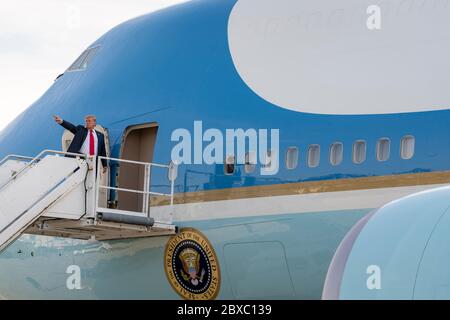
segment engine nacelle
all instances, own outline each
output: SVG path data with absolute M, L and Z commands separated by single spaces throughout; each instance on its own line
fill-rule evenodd
M 450 299 L 450 187 L 443 187 L 414 194 L 392 202 L 371 213 L 365 217 L 352 228 L 342 242 L 336 252 L 328 271 L 323 292 L 323 299 Z

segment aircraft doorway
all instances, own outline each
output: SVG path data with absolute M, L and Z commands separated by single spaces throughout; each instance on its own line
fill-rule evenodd
M 125 132 L 122 143 L 120 159 L 149 163 L 153 162 L 154 145 L 155 145 L 158 127 L 158 123 L 149 123 L 128 127 Z M 121 163 L 118 172 L 118 177 L 117 186 L 123 189 L 136 190 L 142 191 L 145 187 L 145 183 L 149 183 L 146 179 L 145 166 L 126 163 Z M 143 194 L 119 191 L 117 195 L 117 209 L 122 210 L 138 212 L 143 212 Z

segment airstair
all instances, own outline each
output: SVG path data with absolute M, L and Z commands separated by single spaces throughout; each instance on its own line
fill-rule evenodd
M 165 236 L 175 234 L 177 229 L 172 223 L 174 187 L 177 171 L 176 164 L 163 165 L 103 157 L 96 158 L 50 150 L 45 150 L 34 158 L 15 155 L 11 155 L 0 161 L 0 251 L 3 250 L 23 233 L 80 239 L 110 240 L 141 237 Z M 142 166 L 144 186 L 143 190 L 133 190 L 110 186 L 101 178 L 102 172 L 96 165 L 103 159 L 130 165 Z M 134 193 L 139 194 L 142 199 L 142 210 L 138 212 L 115 209 L 108 205 L 107 194 L 112 191 Z M 167 170 L 170 193 L 161 193 L 151 192 L 150 173 L 152 169 Z M 167 207 L 164 216 L 152 217 L 150 201 L 152 197 L 167 198 Z

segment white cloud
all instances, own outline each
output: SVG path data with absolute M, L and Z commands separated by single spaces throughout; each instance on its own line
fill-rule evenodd
M 110 29 L 120 23 L 134 17 L 178 3 L 184 2 L 187 0 L 130 0 L 126 1 L 96 0 L 70 0 L 66 1 L 56 0 L 16 0 L 12 1 L 2 1 L 0 7 L 0 130 L 42 95 L 51 84 L 58 74 L 62 73 L 79 55 L 84 49 Z

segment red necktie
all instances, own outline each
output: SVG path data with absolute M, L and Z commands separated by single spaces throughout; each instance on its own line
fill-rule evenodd
M 90 130 L 90 149 L 89 154 L 92 156 L 96 155 L 95 154 L 95 141 L 94 137 L 93 130 Z

